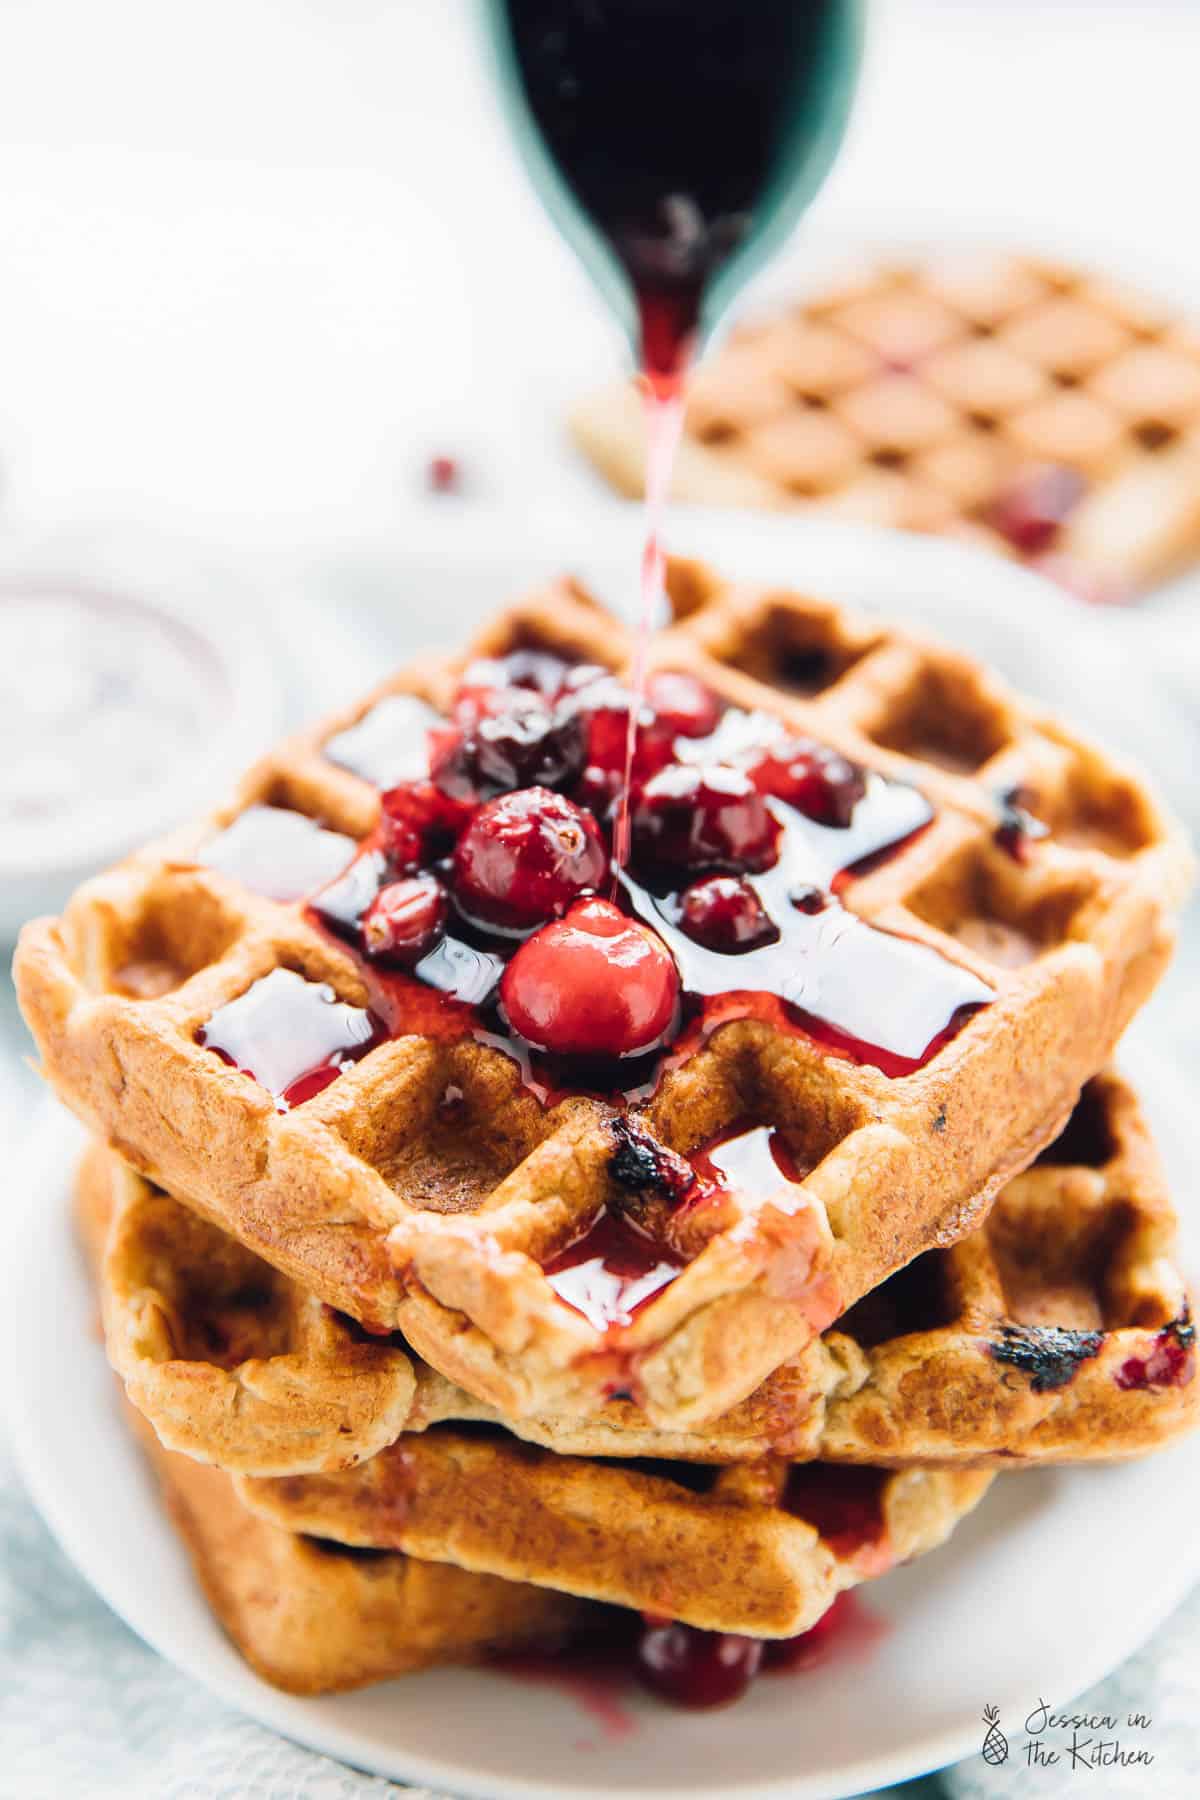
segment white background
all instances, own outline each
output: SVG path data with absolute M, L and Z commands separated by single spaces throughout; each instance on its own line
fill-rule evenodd
M 481 81 L 462 0 L 0 0 L 0 458 L 7 480 L 6 514 L 54 523 L 86 513 L 188 523 L 279 544 L 384 525 L 421 498 L 419 472 L 429 451 L 464 457 L 477 496 L 557 507 L 590 488 L 561 447 L 564 403 L 614 365 L 621 352 L 582 277 L 547 227 L 508 154 Z M 1200 5 L 1183 0 L 875 0 L 870 60 L 845 156 L 811 216 L 813 234 L 996 232 L 1052 248 L 1082 240 L 1126 273 L 1165 269 L 1181 300 L 1200 293 L 1194 187 L 1200 164 Z

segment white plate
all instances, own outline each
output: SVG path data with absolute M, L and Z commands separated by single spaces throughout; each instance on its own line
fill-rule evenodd
M 0 1321 L 16 1451 L 37 1502 L 69 1554 L 117 1611 L 151 1644 L 244 1712 L 304 1743 L 379 1774 L 489 1796 L 791 1795 L 796 1800 L 832 1800 L 952 1762 L 981 1744 L 983 1706 L 995 1705 L 1010 1732 L 1038 1701 L 1065 1703 L 1145 1641 L 1200 1574 L 1192 1497 L 1200 1478 L 1200 1439 L 1128 1468 L 1033 1474 L 1002 1479 L 944 1550 L 875 1584 L 865 1604 L 887 1627 L 868 1657 L 761 1682 L 737 1708 L 711 1715 L 674 1713 L 649 1700 L 634 1700 L 635 1730 L 611 1738 L 565 1694 L 483 1671 L 438 1671 L 352 1695 L 307 1702 L 281 1695 L 250 1674 L 214 1624 L 117 1414 L 112 1382 L 93 1334 L 94 1307 L 71 1243 L 68 1188 L 77 1131 L 56 1113 L 40 1133 L 26 1177 L 12 1180 L 9 1242 L 0 1263 Z M 848 528 L 682 515 L 672 521 L 671 545 L 748 573 L 900 611 L 995 658 L 1006 674 L 1086 717 L 1159 766 L 1178 758 L 1178 728 L 1153 701 L 1135 662 L 1117 665 L 1094 616 L 1021 571 L 950 545 Z M 565 532 L 510 519 L 464 543 L 394 541 L 327 564 L 327 584 L 392 658 L 432 632 L 452 638 L 504 593 L 544 577 L 570 546 Z M 1130 1052 L 1129 1070 L 1141 1083 L 1184 1207 L 1195 1153 L 1186 1130 L 1191 1098 L 1170 1063 Z M 586 569 L 610 596 L 632 588 L 637 522 L 629 510 Z
M 197 1589 L 136 1448 L 119 1420 L 114 1383 L 94 1331 L 94 1304 L 72 1236 L 69 1175 L 80 1132 L 57 1111 L 42 1124 L 25 1179 L 12 1190 L 1 1315 L 12 1342 L 4 1347 L 15 1452 L 34 1497 L 66 1552 L 119 1614 L 162 1654 L 244 1712 L 298 1741 L 380 1775 L 486 1796 L 792 1796 L 794 1800 L 832 1800 L 920 1773 L 974 1752 L 983 1739 L 982 1707 L 996 1705 L 1005 1729 L 1017 1728 L 1040 1698 L 1057 1705 L 1081 1692 L 1147 1639 L 1200 1575 L 1193 1497 L 1200 1479 L 1200 1437 L 1139 1465 L 1004 1476 L 944 1549 L 873 1584 L 864 1606 L 884 1627 L 871 1650 L 802 1674 L 766 1678 L 728 1712 L 685 1714 L 635 1696 L 629 1735 L 612 1738 L 567 1694 L 491 1672 L 443 1670 L 344 1696 L 305 1701 L 280 1694 L 253 1675 L 223 1638 Z M 1126 1061 L 1150 1108 L 1181 1206 L 1187 1203 L 1195 1152 L 1188 1129 L 1189 1095 L 1170 1067 L 1143 1050 Z

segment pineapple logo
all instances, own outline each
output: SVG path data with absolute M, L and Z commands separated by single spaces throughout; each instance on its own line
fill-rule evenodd
M 984 1709 L 983 1716 L 987 1729 L 982 1746 L 982 1756 L 985 1762 L 993 1766 L 1002 1765 L 1007 1759 L 1009 1752 L 1009 1746 L 1006 1738 L 1000 1728 L 998 1710 L 995 1706 L 989 1706 Z

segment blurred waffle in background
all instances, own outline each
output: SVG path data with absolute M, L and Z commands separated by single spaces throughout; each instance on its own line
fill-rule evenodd
M 692 378 L 674 489 L 677 499 L 704 504 L 809 510 L 900 528 L 962 536 L 1033 565 L 1089 600 L 1127 600 L 1200 558 L 1200 333 L 1152 298 L 1100 275 L 1018 254 L 949 251 L 866 265 L 810 297 L 742 324 Z M 578 403 L 569 420 L 576 443 L 615 487 L 630 496 L 643 492 L 644 434 L 639 394 L 633 383 L 606 387 Z

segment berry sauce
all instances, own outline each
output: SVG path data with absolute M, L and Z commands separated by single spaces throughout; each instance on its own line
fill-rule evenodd
M 719 1189 L 735 1190 L 753 1200 L 766 1199 L 784 1183 L 800 1183 L 809 1171 L 801 1167 L 776 1127 L 739 1121 L 694 1153 L 689 1160 L 697 1175 Z
M 510 1653 L 493 1658 L 489 1666 L 505 1676 L 555 1687 L 576 1701 L 610 1739 L 632 1736 L 642 1720 L 628 1703 L 634 1683 L 671 1705 L 695 1711 L 726 1706 L 740 1699 L 759 1676 L 799 1675 L 840 1660 L 856 1660 L 871 1651 L 887 1631 L 886 1623 L 864 1607 L 855 1589 L 841 1592 L 810 1630 L 787 1639 L 767 1640 L 710 1631 L 668 1620 L 641 1618 L 634 1613 L 612 1608 L 600 1629 L 556 1654 Z
M 643 700 L 648 637 L 665 609 L 662 522 L 683 420 L 685 380 L 708 284 L 752 231 L 760 208 L 767 208 L 788 142 L 820 92 L 830 32 L 837 25 L 835 0 L 756 0 L 754 30 L 747 30 L 742 0 L 605 0 L 511 0 L 505 9 L 514 62 L 533 123 L 559 174 L 630 280 L 637 314 L 646 412 L 646 528 L 641 575 L 641 621 L 632 674 L 633 690 Z M 613 868 L 623 869 L 629 858 L 629 802 L 637 724 L 631 711 L 613 838 Z M 681 52 L 686 51 L 687 81 L 680 81 Z
M 716 1027 L 733 1019 L 756 1019 L 898 1078 L 923 1066 L 994 993 L 984 982 L 926 945 L 874 928 L 845 909 L 839 895 L 928 824 L 933 810 L 918 790 L 869 771 L 854 771 L 851 783 L 823 747 L 786 740 L 772 717 L 728 708 L 707 736 L 665 738 L 649 705 L 638 709 L 638 757 L 646 775 L 635 779 L 632 864 L 615 878 L 614 903 L 588 900 L 585 882 L 604 880 L 600 831 L 614 829 L 592 761 L 562 760 L 559 794 L 544 789 L 542 822 L 535 787 L 498 806 L 474 748 L 478 725 L 459 730 L 405 701 L 405 765 L 417 771 L 386 794 L 384 820 L 346 871 L 309 901 L 312 916 L 359 951 L 375 1009 L 391 1035 L 473 1036 L 512 1054 L 532 1090 L 545 1100 L 572 1091 L 643 1099 L 665 1069 L 689 1056 Z M 588 734 L 585 758 L 614 754 L 614 738 L 595 735 L 616 704 L 613 679 L 601 671 L 575 670 L 547 652 L 523 652 L 467 670 L 455 712 L 489 724 L 491 750 L 504 739 L 505 708 L 515 693 L 524 720 L 530 699 L 551 718 L 584 719 Z M 403 968 L 370 957 L 362 926 L 377 896 L 395 875 L 397 837 L 406 870 L 416 861 L 449 888 L 450 908 L 437 943 Z M 392 756 L 398 741 L 368 716 L 332 742 L 340 760 L 378 763 L 373 748 L 386 737 Z M 631 982 L 627 1008 L 598 1006 L 586 980 L 596 934 L 607 943 L 613 990 Z M 561 961 L 561 1007 L 543 1003 Z M 425 768 L 417 769 L 413 733 L 425 735 Z M 450 793 L 428 776 L 431 763 L 445 770 Z M 808 813 L 778 796 L 781 786 L 811 809 Z M 497 813 L 494 842 L 486 836 L 490 808 Z M 533 928 L 547 910 L 566 916 Z M 630 1020 L 628 1042 L 620 1042 L 622 1015 Z
M 270 805 L 251 805 L 203 847 L 199 859 L 202 865 L 227 875 L 252 892 L 284 903 L 299 900 L 337 875 L 349 862 L 359 847 L 354 839 L 324 828 L 301 813 Z
M 604 1210 L 588 1231 L 545 1266 L 546 1278 L 559 1297 L 601 1331 L 629 1326 L 638 1310 L 673 1280 L 685 1265 L 674 1259 L 624 1215 Z
M 292 970 L 278 967 L 235 999 L 216 1010 L 197 1034 L 197 1041 L 271 1092 L 281 1113 L 304 1102 L 328 1086 L 348 1064 L 359 1059 L 387 1036 L 378 1019 L 368 1010 L 339 1001 L 330 984 L 310 981 Z
M 1115 1374 L 1116 1385 L 1126 1390 L 1186 1386 L 1195 1376 L 1195 1328 L 1186 1314 L 1162 1328 L 1154 1338 L 1149 1353 L 1144 1357 L 1132 1357 L 1125 1360 Z
M 576 1092 L 623 1102 L 648 1098 L 664 1071 L 686 1060 L 720 1024 L 753 1019 L 895 1078 L 921 1068 L 994 993 L 983 981 L 930 947 L 869 925 L 842 904 L 853 883 L 928 825 L 933 809 L 913 787 L 862 769 L 812 741 L 790 738 L 772 716 L 725 707 L 692 676 L 656 674 L 640 707 L 609 673 L 530 648 L 467 669 L 450 719 L 411 696 L 390 696 L 325 745 L 337 764 L 383 782 L 381 821 L 345 868 L 307 898 L 307 916 L 351 947 L 368 990 L 370 1009 L 341 1009 L 370 1023 L 292 1064 L 295 1044 L 312 1038 L 312 1019 L 330 1019 L 331 1001 L 306 1002 L 298 1028 L 296 991 L 320 990 L 288 972 L 253 989 L 254 1041 L 238 1039 L 240 1011 L 222 1008 L 200 1037 L 282 1097 L 301 1076 L 328 1081 L 360 1045 L 410 1033 L 453 1040 L 468 1037 L 507 1052 L 543 1103 Z M 630 864 L 609 883 L 616 789 L 629 714 L 637 715 Z M 291 891 L 298 879 L 288 858 L 277 883 L 255 863 L 249 879 Z M 261 1046 L 269 1035 L 287 1044 L 282 1057 Z
M 812 1525 L 841 1560 L 853 1563 L 859 1574 L 880 1574 L 890 1566 L 892 1553 L 882 1506 L 882 1495 L 887 1473 L 874 1468 L 822 1463 L 795 1464 L 790 1470 L 783 1500 L 784 1508 Z

